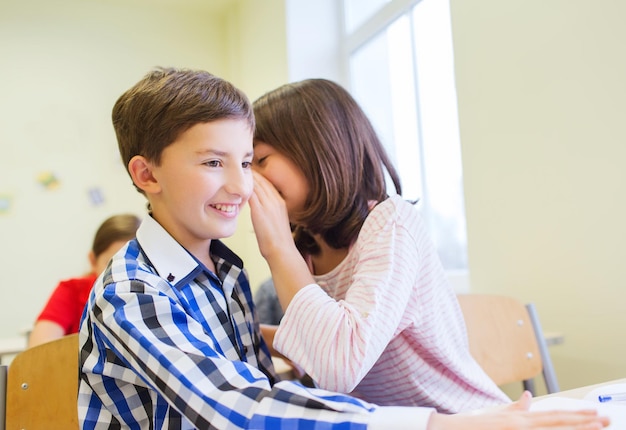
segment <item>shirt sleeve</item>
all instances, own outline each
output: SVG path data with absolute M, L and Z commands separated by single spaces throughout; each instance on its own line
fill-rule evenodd
M 399 430 L 427 430 L 429 420 L 432 414 L 436 412 L 435 409 L 423 407 L 419 408 L 411 407 L 380 407 L 374 411 L 368 426 L 368 430 L 386 430 L 390 429 Z
M 321 388 L 347 393 L 353 390 L 374 365 L 394 336 L 403 329 L 405 310 L 411 299 L 413 287 L 420 265 L 420 258 L 418 248 L 409 232 L 391 218 L 380 216 L 363 227 L 354 249 L 349 252 L 357 254 L 353 270 L 343 279 L 350 284 L 344 299 L 336 300 L 331 297 L 316 284 L 308 285 L 296 294 L 287 309 L 274 339 L 274 347 L 304 369 Z
M 330 424 L 344 423 L 348 429 L 365 429 L 377 407 L 349 396 L 308 388 L 290 381 L 283 381 L 271 386 L 267 377 L 257 368 L 239 360 L 227 358 L 204 328 L 195 320 L 174 300 L 141 282 L 127 281 L 107 286 L 103 294 L 98 296 L 90 312 L 93 322 L 93 330 L 98 331 L 105 348 L 111 350 L 115 358 L 106 355 L 107 360 L 122 360 L 125 366 L 119 366 L 114 362 L 101 364 L 109 376 L 106 383 L 111 398 L 101 400 L 112 405 L 107 408 L 117 408 L 116 414 L 122 416 L 126 422 L 144 423 L 148 420 L 145 401 L 132 407 L 132 400 L 139 394 L 131 394 L 132 386 L 152 389 L 167 402 L 168 407 L 175 409 L 196 428 L 291 428 L 321 423 L 333 428 Z M 125 393 L 124 399 L 114 400 L 115 393 Z

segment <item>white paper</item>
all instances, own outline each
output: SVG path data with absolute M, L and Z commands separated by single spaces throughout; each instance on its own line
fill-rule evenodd
M 626 384 L 622 383 L 623 384 L 614 384 L 604 385 L 595 389 L 591 391 L 586 395 L 585 394 L 584 400 L 595 402 L 599 402 L 599 396 L 604 395 L 609 395 L 613 394 L 626 393 Z M 615 402 L 614 404 L 626 407 L 626 402 L 621 401 L 619 402 Z
M 605 429 L 618 430 L 622 430 L 626 429 L 626 405 L 615 403 L 602 403 L 595 401 L 585 400 L 554 396 L 536 400 L 532 404 L 530 410 L 535 411 L 558 410 L 569 410 L 592 409 L 597 410 L 599 415 L 609 417 L 611 424 Z

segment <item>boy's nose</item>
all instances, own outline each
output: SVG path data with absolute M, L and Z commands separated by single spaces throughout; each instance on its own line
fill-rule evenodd
M 243 196 L 247 196 L 251 194 L 253 185 L 253 181 L 252 176 L 249 171 L 245 171 L 244 169 L 233 169 L 228 176 L 226 182 L 225 187 L 228 192 L 232 194 Z

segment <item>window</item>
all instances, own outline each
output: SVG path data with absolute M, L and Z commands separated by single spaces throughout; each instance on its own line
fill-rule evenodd
M 320 77 L 335 80 L 347 88 L 364 109 L 385 145 L 401 176 L 404 198 L 419 199 L 417 207 L 424 216 L 445 268 L 457 292 L 467 292 L 469 288 L 467 274 L 467 247 L 461 161 L 453 61 L 449 0 L 317 0 L 313 2 L 286 0 L 289 77 L 291 81 Z
M 349 90 L 365 110 L 387 148 L 401 177 L 404 198 L 419 199 L 418 207 L 428 224 L 446 270 L 451 271 L 467 271 L 466 236 L 461 163 L 449 5 L 447 0 L 397 1 L 368 1 L 369 8 L 360 9 L 353 5 L 362 3 L 357 0 L 344 0 L 345 32 L 343 36 L 347 61 Z M 368 10 L 367 19 L 362 17 Z
M 381 8 L 392 0 L 344 0 L 344 5 L 345 27 L 347 32 L 352 32 L 375 14 L 380 11 Z

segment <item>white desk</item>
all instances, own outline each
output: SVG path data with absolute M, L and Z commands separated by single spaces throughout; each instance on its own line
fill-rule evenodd
M 582 399 L 589 393 L 594 390 L 603 386 L 608 386 L 616 384 L 626 384 L 626 378 L 609 381 L 602 383 L 590 385 L 568 390 L 561 391 L 559 392 L 537 397 L 535 400 L 539 400 L 544 398 L 555 397 L 562 397 L 578 399 Z
M 626 429 L 626 404 L 623 402 L 614 402 L 600 403 L 595 396 L 600 393 L 605 394 L 604 390 L 612 391 L 614 389 L 618 389 L 622 392 L 626 383 L 626 378 L 624 378 L 591 385 L 537 397 L 532 401 L 531 410 L 542 410 L 546 411 L 551 410 L 578 409 L 596 409 L 600 415 L 608 417 L 611 421 L 611 423 L 607 430 L 622 430 Z

